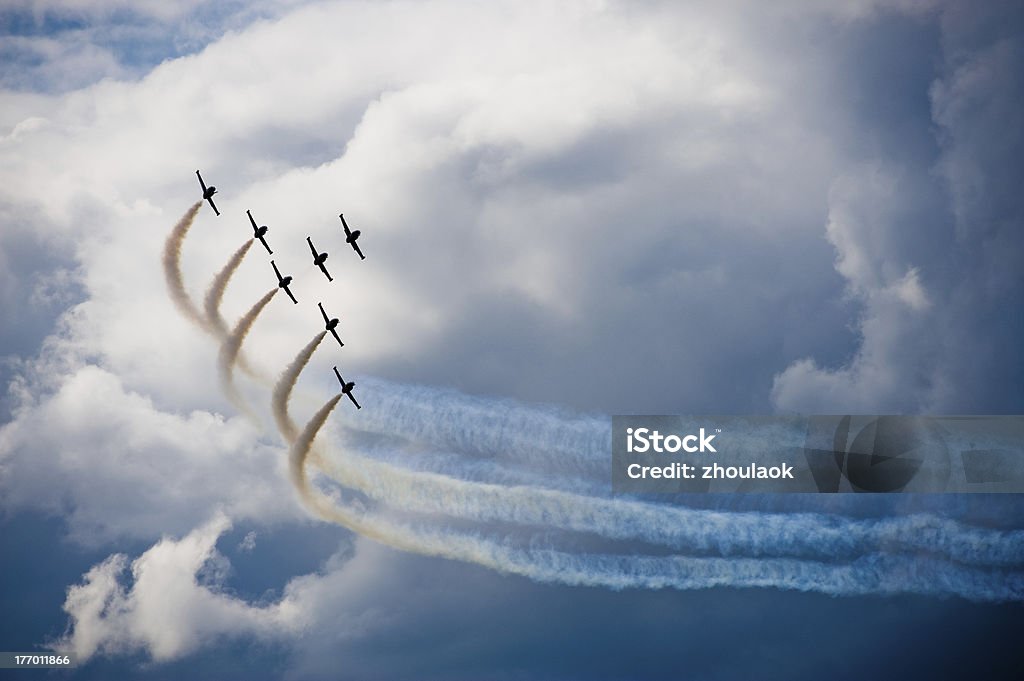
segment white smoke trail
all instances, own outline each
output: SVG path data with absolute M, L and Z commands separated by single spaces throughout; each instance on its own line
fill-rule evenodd
M 335 395 L 306 423 L 289 452 L 292 476 L 303 497 L 320 516 L 377 541 L 407 551 L 465 561 L 540 581 L 614 588 L 664 588 L 693 589 L 719 586 L 742 587 L 772 587 L 841 595 L 912 593 L 936 595 L 954 594 L 974 601 L 1024 601 L 1024 576 L 1014 573 L 977 570 L 927 558 L 869 555 L 843 565 L 786 558 L 652 557 L 643 556 L 574 554 L 549 550 L 527 550 L 475 536 L 441 531 L 425 531 L 343 506 L 333 505 L 309 487 L 304 468 L 316 435 L 343 395 Z
M 548 470 L 553 466 L 581 473 L 588 472 L 604 480 L 606 476 L 606 459 L 611 433 L 607 417 L 574 415 L 553 407 L 541 408 L 524 405 L 514 400 L 471 397 L 452 390 L 424 386 L 402 385 L 371 377 L 360 377 L 359 382 L 364 387 L 369 408 L 359 413 L 356 425 L 361 429 L 397 436 L 483 457 L 510 458 L 517 464 L 532 463 Z
M 181 249 L 190 228 L 203 202 L 198 200 L 183 216 L 174 227 L 166 241 L 162 261 L 166 282 L 170 296 L 181 313 L 189 320 L 205 331 L 211 331 L 210 325 L 194 304 L 185 289 L 180 268 Z
M 416 472 L 349 452 L 329 459 L 315 457 L 319 465 L 337 482 L 395 508 L 420 513 L 443 514 L 480 522 L 496 521 L 548 527 L 594 534 L 610 539 L 637 540 L 692 552 L 761 556 L 776 555 L 830 559 L 855 557 L 879 550 L 935 553 L 956 561 L 987 566 L 1024 564 L 1024 533 L 970 528 L 949 520 L 920 515 L 880 520 L 857 520 L 814 514 L 727 513 L 580 495 L 532 486 L 508 486 L 468 481 L 432 473 Z M 298 429 L 288 414 L 288 402 L 296 381 L 326 333 L 322 331 L 305 346 L 282 374 L 273 391 L 272 409 L 277 427 L 287 442 L 293 443 Z
M 562 491 L 526 486 L 508 486 L 467 481 L 437 474 L 411 471 L 346 451 L 343 455 L 317 458 L 317 463 L 337 482 L 394 508 L 421 513 L 439 513 L 480 522 L 500 521 L 590 533 L 616 540 L 636 540 L 691 552 L 760 556 L 777 555 L 831 559 L 850 558 L 876 551 L 930 553 L 963 563 L 987 566 L 1024 565 L 1024 531 L 1003 531 L 968 527 L 954 521 L 924 514 L 868 521 L 806 513 L 780 514 L 720 512 L 618 499 L 586 497 Z
M 280 289 L 275 287 L 269 291 L 260 299 L 251 308 L 239 321 L 221 345 L 218 361 L 219 372 L 222 389 L 235 406 L 245 413 L 254 417 L 252 410 L 243 400 L 234 383 L 233 370 L 244 340 L 256 319 L 269 302 Z

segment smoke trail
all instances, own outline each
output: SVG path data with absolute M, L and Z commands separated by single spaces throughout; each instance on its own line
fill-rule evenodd
M 511 454 L 517 464 L 533 463 L 549 469 L 552 465 L 599 476 L 603 482 L 607 472 L 605 468 L 610 429 L 607 418 L 570 414 L 560 409 L 528 406 L 511 399 L 492 399 L 467 396 L 451 390 L 422 386 L 402 385 L 371 377 L 361 377 L 360 382 L 367 390 L 369 408 L 359 413 L 358 428 L 403 437 L 489 458 L 498 458 Z
M 247 239 L 243 245 L 234 253 L 223 268 L 216 274 L 204 299 L 205 320 L 223 337 L 227 337 L 229 330 L 227 323 L 220 314 L 220 306 L 229 281 L 243 260 L 253 243 L 252 239 Z
M 513 400 L 466 396 L 450 389 L 394 383 L 373 377 L 356 376 L 364 389 L 363 410 L 351 416 L 347 424 L 350 428 L 434 445 L 442 465 L 433 469 L 447 471 L 457 477 L 516 484 L 540 483 L 545 487 L 592 496 L 608 496 L 608 444 L 612 433 L 608 416 L 578 415 L 557 407 L 534 406 Z M 1024 505 L 1015 495 L 891 495 L 721 494 L 692 494 L 675 501 L 690 507 L 736 512 L 813 513 L 877 518 L 910 513 L 958 517 L 964 521 L 979 520 L 985 524 L 1001 508 L 1003 517 L 1019 517 Z M 757 436 L 740 439 L 743 434 L 730 428 L 736 451 L 760 451 L 769 439 L 778 446 L 805 447 L 804 430 L 779 428 L 769 435 L 759 426 Z
M 183 216 L 174 227 L 166 241 L 162 260 L 165 278 L 170 296 L 181 313 L 190 321 L 194 323 L 205 331 L 210 331 L 211 327 L 192 301 L 185 289 L 180 268 L 181 248 L 191 226 L 203 202 L 198 200 Z
M 236 251 L 221 270 L 215 275 L 204 299 L 204 311 L 206 320 L 209 326 L 222 340 L 228 336 L 230 330 L 226 321 L 220 313 L 221 303 L 228 284 L 254 242 L 249 238 Z M 260 377 L 251 365 L 243 353 L 239 353 L 237 364 L 242 371 L 251 376 Z
M 368 459 L 353 460 L 348 454 L 343 463 L 328 462 L 336 479 L 379 500 L 409 510 L 542 525 L 552 524 L 616 539 L 634 539 L 675 548 L 735 554 L 823 555 L 835 551 L 854 556 L 872 550 L 925 552 L 979 565 L 1011 565 L 1024 563 L 1024 531 L 975 528 L 931 514 L 859 521 L 817 512 L 768 514 L 762 510 L 740 513 L 648 505 L 607 499 L 607 482 L 599 486 L 567 483 L 549 471 L 543 488 L 494 484 L 480 486 L 461 479 L 479 469 L 471 463 L 454 469 L 455 477 L 412 473 Z M 564 461 L 572 445 L 601 447 L 606 476 L 609 423 L 589 418 L 568 419 L 566 433 L 558 430 L 559 416 L 549 411 L 529 408 L 511 400 L 487 400 L 433 388 L 405 387 L 378 380 L 359 379 L 370 386 L 367 415 L 360 414 L 358 427 L 382 433 L 393 427 L 402 436 L 438 441 L 486 454 L 489 449 L 526 442 L 540 464 L 546 460 Z M 790 424 L 745 424 L 739 419 L 729 435 L 737 451 L 758 453 L 765 438 L 796 449 L 804 442 L 805 430 Z M 515 449 L 489 459 L 519 457 Z M 576 469 L 581 478 L 585 475 L 582 465 Z
M 335 481 L 398 509 L 422 513 L 440 513 L 481 522 L 496 521 L 548 527 L 595 534 L 609 539 L 641 541 L 674 549 L 726 555 L 781 555 L 830 559 L 851 558 L 877 550 L 933 553 L 961 562 L 986 566 L 1024 564 L 1024 531 L 1004 531 L 967 527 L 954 521 L 923 515 L 877 520 L 858 520 L 814 514 L 731 513 L 643 503 L 631 500 L 588 497 L 544 488 L 471 482 L 432 473 L 414 472 L 349 452 L 344 457 L 316 460 Z
M 937 553 L 961 562 L 985 565 L 1011 565 L 1024 562 L 1024 533 L 968 528 L 956 522 L 923 515 L 874 521 L 808 514 L 729 513 L 648 504 L 635 501 L 589 497 L 539 487 L 499 485 L 468 481 L 432 473 L 415 472 L 349 452 L 342 460 L 316 458 L 335 481 L 398 509 L 420 513 L 439 513 L 483 522 L 498 521 L 557 528 L 620 540 L 637 540 L 681 550 L 728 555 L 782 555 L 825 559 L 852 558 L 877 550 Z M 293 444 L 298 429 L 288 414 L 288 401 L 300 373 L 327 332 L 318 333 L 299 353 L 282 374 L 273 391 L 272 409 L 277 426 L 286 441 Z
M 309 488 L 304 465 L 317 434 L 343 395 L 332 397 L 308 422 L 289 451 L 292 478 L 303 497 L 320 516 L 380 542 L 408 551 L 470 562 L 502 572 L 517 574 L 541 581 L 614 588 L 662 588 L 693 589 L 719 586 L 742 587 L 771 587 L 819 592 L 836 595 L 885 594 L 907 592 L 934 595 L 955 594 L 974 601 L 1024 600 L 1024 576 L 993 571 L 981 571 L 930 559 L 868 555 L 843 566 L 784 558 L 762 559 L 736 559 L 677 556 L 657 557 L 618 555 L 583 555 L 547 550 L 525 550 L 476 536 L 421 530 L 343 506 L 332 505 Z
M 280 289 L 275 287 L 269 291 L 242 317 L 222 344 L 219 355 L 219 370 L 222 389 L 235 406 L 246 413 L 252 415 L 252 411 L 245 403 L 238 392 L 233 380 L 233 370 L 243 342 L 256 319 L 264 308 Z
M 316 349 L 326 335 L 326 330 L 317 334 L 298 354 L 282 373 L 272 391 L 272 412 L 277 426 L 282 436 L 288 444 L 292 444 L 298 435 L 298 428 L 288 413 L 288 403 L 293 389 L 301 372 L 308 363 Z
M 310 498 L 311 494 L 305 472 L 306 459 L 312 447 L 313 441 L 326 420 L 343 395 L 339 393 L 322 406 L 309 421 L 304 429 L 294 438 L 289 457 L 290 470 L 293 482 L 305 498 Z M 286 414 L 285 418 L 290 421 Z

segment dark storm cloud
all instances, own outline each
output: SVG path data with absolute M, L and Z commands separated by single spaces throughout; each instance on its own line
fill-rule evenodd
M 806 410 L 815 408 L 905 411 L 933 410 L 948 413 L 1018 413 L 1024 406 L 1018 348 L 1024 338 L 1024 322 L 1013 311 L 1024 293 L 1019 276 L 1024 260 L 1024 205 L 1018 190 L 1024 175 L 1019 159 L 1024 148 L 1019 114 L 1024 104 L 1024 85 L 1020 69 L 1022 41 L 1007 37 L 1007 25 L 1021 26 L 1020 11 L 1003 4 L 981 14 L 954 4 L 940 15 L 942 54 L 935 55 L 936 75 L 933 82 L 917 84 L 930 95 L 929 121 L 920 123 L 935 135 L 935 161 L 927 165 L 901 163 L 899 154 L 889 154 L 887 169 L 864 171 L 834 192 L 829 233 L 839 252 L 838 266 L 864 304 L 861 350 L 845 365 L 830 371 L 805 362 L 792 365 L 776 382 L 774 398 L 781 407 Z M 898 281 L 901 272 L 907 272 L 909 280 Z M 956 21 L 967 13 L 973 21 Z

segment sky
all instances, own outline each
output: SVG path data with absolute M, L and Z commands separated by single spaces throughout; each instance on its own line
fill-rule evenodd
M 673 502 L 614 498 L 607 488 L 609 414 L 1024 414 L 1022 133 L 1024 14 L 1016 4 L 893 0 L 737 2 L 124 2 L 120 0 L 17 0 L 0 9 L 0 568 L 0 650 L 72 649 L 83 661 L 73 678 L 542 679 L 929 678 L 978 672 L 1009 678 L 1022 661 L 1015 634 L 1024 615 L 1024 506 L 1017 495 L 690 498 Z M 253 321 L 236 365 L 225 359 L 230 340 L 201 316 L 212 280 L 253 235 L 245 211 L 267 226 L 272 255 L 252 244 L 227 282 L 219 312 L 229 331 L 275 283 L 270 258 L 291 277 L 298 305 L 277 293 Z M 318 410 L 323 417 L 304 487 L 293 462 Z M 361 411 L 344 399 L 328 414 L 320 410 L 338 389 L 332 365 L 355 383 Z M 326 336 L 316 302 L 339 319 L 344 348 Z M 345 245 L 339 213 L 361 232 L 362 261 Z M 305 237 L 329 253 L 330 283 L 312 264 Z M 179 269 L 184 298 L 202 318 L 189 320 L 168 290 Z M 201 199 L 195 169 L 217 189 L 218 218 Z M 176 224 L 188 228 L 169 266 L 166 247 Z M 278 379 L 289 367 L 296 382 L 289 402 Z

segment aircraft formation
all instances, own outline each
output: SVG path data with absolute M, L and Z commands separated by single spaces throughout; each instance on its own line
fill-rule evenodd
M 326 251 L 321 252 L 314 246 L 311 237 L 307 236 L 306 240 L 312 255 L 313 264 L 318 267 L 329 281 L 333 283 L 333 279 L 325 265 L 329 255 Z M 245 210 L 253 230 L 253 238 L 260 241 L 269 255 L 273 255 L 273 251 L 267 241 L 269 229 L 266 225 L 258 226 L 250 210 Z M 345 236 L 345 242 L 350 245 L 362 261 L 366 259 L 357 242 L 361 234 L 360 230 L 350 230 L 343 214 L 339 214 Z M 338 332 L 339 319 L 329 317 L 322 304 L 318 301 L 318 307 L 323 318 L 326 331 L 330 332 L 341 348 L 345 346 Z M 273 258 L 271 264 L 278 281 L 278 287 L 284 291 L 295 305 L 299 303 L 290 288 L 294 277 L 282 275 Z M 358 409 L 362 409 L 352 392 L 356 384 L 352 381 L 345 381 L 335 365 L 333 371 L 341 386 L 341 391 Z M 196 173 L 202 190 L 202 198 L 208 202 L 217 216 L 221 215 L 213 200 L 213 195 L 217 193 L 216 186 L 206 185 L 198 169 Z

